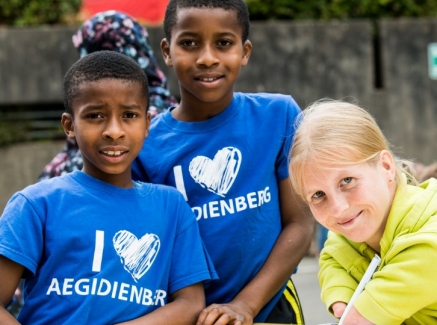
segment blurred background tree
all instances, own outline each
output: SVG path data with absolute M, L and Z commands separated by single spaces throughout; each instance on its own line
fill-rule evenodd
M 245 0 L 249 9 L 251 20 L 284 20 L 317 19 L 325 20 L 334 19 L 366 18 L 375 19 L 388 17 L 392 18 L 403 17 L 437 17 L 437 0 L 304 0 Z M 83 4 L 83 0 L 0 0 L 0 25 L 22 26 L 64 24 L 76 22 Z M 156 0 L 166 4 L 169 0 Z
M 249 9 L 251 20 L 287 20 L 310 19 L 321 19 L 325 20 L 330 19 L 367 18 L 374 19 L 389 17 L 393 18 L 402 17 L 437 17 L 437 0 L 307 0 L 303 1 L 297 0 L 245 0 Z
M 0 25 L 21 26 L 43 25 L 66 24 L 77 21 L 76 20 L 83 0 L 0 0 Z

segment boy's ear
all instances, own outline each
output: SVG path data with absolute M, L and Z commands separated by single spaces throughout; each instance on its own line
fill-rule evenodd
M 243 54 L 241 66 L 246 66 L 248 63 L 252 48 L 252 43 L 248 40 L 246 40 L 243 45 Z
M 146 120 L 145 137 L 144 136 L 145 140 L 148 136 L 150 127 L 151 117 L 150 113 L 148 112 L 147 112 L 146 116 Z
M 167 66 L 171 67 L 172 66 L 172 62 L 170 54 L 170 44 L 166 38 L 163 38 L 160 44 L 161 48 L 161 51 L 165 62 Z
M 73 139 L 75 138 L 74 127 L 73 122 L 73 118 L 71 114 L 69 113 L 64 113 L 62 114 L 61 123 L 63 127 L 64 131 L 64 132 L 68 138 Z

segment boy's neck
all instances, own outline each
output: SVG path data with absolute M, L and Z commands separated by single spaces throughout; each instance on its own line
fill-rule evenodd
M 135 187 L 134 183 L 131 176 L 131 168 L 126 169 L 123 173 L 115 174 L 106 173 L 98 169 L 94 168 L 87 168 L 85 163 L 82 171 L 90 176 L 112 185 L 117 187 L 124 188 L 131 188 Z
M 182 99 L 179 105 L 171 111 L 172 116 L 177 120 L 185 122 L 198 122 L 205 121 L 218 115 L 224 111 L 232 102 L 232 97 L 228 102 L 224 103 L 215 103 L 217 102 L 209 103 L 201 103 L 201 105 L 198 101 L 195 103 L 191 103 Z

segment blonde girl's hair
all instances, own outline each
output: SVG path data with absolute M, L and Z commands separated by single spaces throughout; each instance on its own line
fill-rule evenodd
M 396 184 L 411 183 L 416 184 L 411 168 L 412 163 L 395 157 L 390 149 L 390 145 L 374 118 L 364 109 L 354 104 L 343 101 L 324 99 L 313 103 L 301 113 L 296 122 L 297 129 L 291 151 L 290 160 L 290 175 L 293 187 L 298 194 L 304 199 L 304 187 L 303 172 L 307 162 L 317 163 L 324 167 L 357 164 L 376 161 L 380 152 L 385 149 L 392 154 L 396 162 Z M 407 177 L 405 181 L 404 173 Z

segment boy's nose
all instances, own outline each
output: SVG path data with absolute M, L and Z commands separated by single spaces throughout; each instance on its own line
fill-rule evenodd
M 106 139 L 110 138 L 111 139 L 115 140 L 121 138 L 125 136 L 125 132 L 119 120 L 114 118 L 113 118 L 108 121 L 108 122 L 104 131 L 102 135 Z
M 197 65 L 202 66 L 210 67 L 218 63 L 219 61 L 215 53 L 214 48 L 208 45 L 205 45 L 200 52 L 196 62 Z

